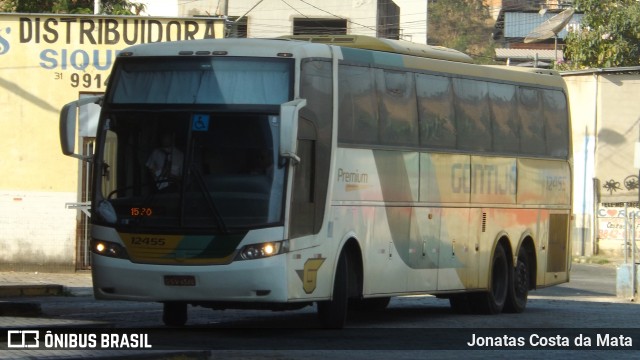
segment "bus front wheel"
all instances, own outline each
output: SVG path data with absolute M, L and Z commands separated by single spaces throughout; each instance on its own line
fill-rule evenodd
M 166 326 L 179 327 L 184 326 L 187 321 L 187 304 L 180 302 L 165 302 L 163 305 L 163 321 Z
M 349 289 L 349 266 L 347 254 L 343 252 L 340 256 L 334 281 L 332 300 L 326 301 L 320 301 L 317 305 L 319 318 L 323 328 L 340 329 L 345 326 L 347 317 Z

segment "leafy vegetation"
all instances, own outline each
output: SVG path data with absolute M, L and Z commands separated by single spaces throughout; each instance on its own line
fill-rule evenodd
M 58 13 L 81 14 L 94 14 L 94 0 L 0 0 L 0 12 L 40 13 Z M 100 8 L 102 14 L 119 15 L 138 15 L 145 10 L 145 4 L 125 0 L 100 0 L 101 4 Z
M 581 28 L 570 32 L 566 39 L 566 46 L 564 52 L 567 62 L 562 65 L 562 69 L 575 69 L 632 66 L 640 65 L 640 3 L 635 0 L 575 0 L 576 10 L 584 13 Z
M 430 0 L 428 4 L 428 44 L 442 46 L 461 51 L 473 57 L 477 63 L 493 63 L 495 44 L 491 37 L 494 21 L 490 16 L 488 7 L 480 0 L 442 0 L 438 1 Z

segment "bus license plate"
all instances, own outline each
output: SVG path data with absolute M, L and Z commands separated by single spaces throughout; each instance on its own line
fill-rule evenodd
M 164 284 L 167 286 L 195 286 L 196 284 L 195 278 L 194 276 L 184 275 L 167 275 L 165 276 L 164 277 Z

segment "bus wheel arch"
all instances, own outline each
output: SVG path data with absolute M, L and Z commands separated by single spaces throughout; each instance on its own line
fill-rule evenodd
M 342 328 L 346 325 L 347 313 L 349 303 L 349 299 L 356 299 L 361 297 L 362 291 L 363 278 L 362 253 L 360 247 L 354 238 L 347 240 L 341 251 L 337 261 L 333 283 L 332 300 L 323 301 L 317 302 L 318 314 L 323 328 Z

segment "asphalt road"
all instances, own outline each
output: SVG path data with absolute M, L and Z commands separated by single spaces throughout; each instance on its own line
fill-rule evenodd
M 616 297 L 616 268 L 612 266 L 573 264 L 571 282 L 531 292 L 527 309 L 523 314 L 477 315 L 462 315 L 452 312 L 447 301 L 430 296 L 409 296 L 394 298 L 385 312 L 352 314 L 346 330 L 319 330 L 314 307 L 288 312 L 226 310 L 216 311 L 195 307 L 189 307 L 189 322 L 186 328 L 174 329 L 163 327 L 161 320 L 162 308 L 160 304 L 116 301 L 96 301 L 91 296 L 51 297 L 39 299 L 45 317 L 93 321 L 99 322 L 113 331 L 148 333 L 155 349 L 212 349 L 212 359 L 364 359 L 491 358 L 526 359 L 544 357 L 578 357 L 586 359 L 638 358 L 640 353 L 640 309 L 636 303 Z M 583 352 L 574 345 L 584 337 L 594 342 Z M 474 341 L 478 338 L 485 342 L 480 346 Z M 483 346 L 486 341 L 492 341 L 492 347 Z

